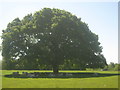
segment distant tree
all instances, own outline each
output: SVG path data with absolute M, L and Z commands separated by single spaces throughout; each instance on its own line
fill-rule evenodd
M 19 20 L 19 18 L 14 19 L 11 23 L 9 23 L 6 29 L 7 30 L 3 30 L 2 39 L 3 39 L 2 46 L 2 53 L 4 60 L 8 66 L 8 67 L 16 65 L 17 67 L 21 67 L 25 69 L 31 69 L 38 68 L 38 66 L 43 65 L 51 66 L 53 69 L 53 73 L 57 74 L 59 69 L 59 65 L 63 64 L 65 60 L 69 60 L 76 64 L 78 64 L 80 68 L 84 68 L 88 67 L 93 68 L 104 67 L 106 64 L 106 60 L 102 54 L 101 55 L 102 50 L 102 46 L 101 48 L 99 41 L 98 43 L 98 35 L 95 35 L 97 34 L 91 32 L 88 27 L 84 22 L 82 22 L 80 18 L 78 18 L 74 15 L 73 15 L 69 12 L 63 10 L 57 9 L 55 9 L 45 8 L 41 10 L 36 12 L 35 13 L 34 15 L 30 14 L 26 16 L 21 20 Z
M 111 63 L 109 64 L 103 68 L 110 71 L 119 71 L 120 69 L 120 64 L 118 63 L 109 62 Z
M 120 70 L 120 64 L 115 64 L 114 70 L 116 71 Z
M 2 61 L 0 59 L 0 71 L 2 68 Z
M 2 69 L 2 60 L 0 60 L 0 69 Z M 0 44 L 0 52 L 1 54 L 2 47 Z
M 0 52 L 2 50 L 2 46 L 0 44 Z
M 109 71 L 110 70 L 114 70 L 115 66 L 116 65 L 112 62 L 111 61 L 109 65 L 108 66 Z

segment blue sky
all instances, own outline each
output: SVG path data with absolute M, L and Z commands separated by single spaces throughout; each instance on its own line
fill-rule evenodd
M 86 2 L 81 2 L 78 0 L 69 0 L 71 1 L 65 0 L 46 0 L 40 1 L 32 0 L 26 1 L 22 0 L 18 0 L 18 2 L 15 2 L 14 0 L 10 2 L 10 1 L 3 0 L 0 4 L 0 36 L 2 32 L 1 31 L 6 28 L 7 24 L 17 17 L 18 17 L 21 19 L 26 15 L 30 13 L 34 13 L 36 11 L 40 10 L 45 7 L 63 9 L 70 12 L 78 17 L 81 17 L 82 21 L 87 23 L 89 27 L 90 30 L 95 33 L 99 36 L 99 41 L 103 47 L 103 53 L 108 63 L 113 62 L 117 63 L 118 61 L 118 2 L 111 2 L 113 1 L 107 2 L 109 1 L 103 2 L 92 2 L 84 1 Z M 0 39 L 0 43 L 2 42 Z

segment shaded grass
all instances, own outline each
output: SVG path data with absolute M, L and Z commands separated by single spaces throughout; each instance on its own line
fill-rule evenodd
M 64 72 L 59 72 L 59 74 L 53 76 L 50 75 L 52 74 L 53 75 L 53 73 L 51 72 L 46 72 L 48 73 L 44 72 L 38 73 L 37 71 L 37 75 L 39 76 L 36 76 L 32 77 L 21 74 L 16 75 L 10 74 L 4 75 L 4 77 L 11 78 L 64 78 L 62 79 L 67 78 L 87 78 L 100 77 L 106 77 L 111 76 L 120 75 L 120 74 L 105 73 L 100 73 L 86 72 L 81 72 L 77 73 L 79 72 L 73 72 L 75 73 L 71 72 L 73 73 L 69 72 L 70 73 L 66 72 L 68 73 Z
M 3 88 L 87 88 L 85 87 L 90 88 L 117 88 L 118 86 L 118 77 L 116 76 L 110 76 L 112 77 L 107 77 L 91 78 L 75 78 L 65 79 L 53 78 L 55 79 L 51 78 L 53 79 L 44 78 L 36 79 L 37 78 L 31 79 L 33 78 L 26 79 L 10 78 L 3 78 Z
M 63 78 L 65 79 L 61 78 L 23 78 L 25 79 L 21 78 L 7 78 L 3 76 L 2 81 L 3 79 L 2 83 L 2 87 L 5 88 L 118 88 L 118 77 L 117 75 L 115 76 L 101 77 L 85 78 Z M 3 73 L 3 75 L 10 74 L 12 74 L 12 72 L 16 72 L 16 70 L 4 70 Z M 37 71 L 39 70 L 33 71 L 26 70 L 20 71 L 22 70 L 18 70 L 21 74 L 24 71 L 25 73 L 25 71 L 30 72 L 46 72 L 45 70 L 43 71 Z M 117 73 L 119 72 L 105 71 L 93 71 L 92 72 L 107 73 Z M 91 71 L 59 71 L 62 72 L 91 72 Z M 49 72 L 53 72 L 51 71 L 46 71 Z

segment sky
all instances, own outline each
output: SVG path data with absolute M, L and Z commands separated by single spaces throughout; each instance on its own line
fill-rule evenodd
M 103 52 L 102 52 L 106 59 L 107 63 L 114 62 L 114 63 L 118 63 L 118 1 L 116 0 L 106 0 L 102 1 L 98 0 L 97 1 L 93 0 L 72 0 L 15 0 L 1 0 L 0 3 L 0 35 L 2 35 L 2 30 L 6 28 L 8 23 L 10 22 L 17 17 L 21 19 L 28 14 L 33 13 L 34 15 L 35 11 L 38 11 L 45 7 L 52 8 L 56 8 L 68 11 L 77 16 L 78 17 L 80 17 L 82 21 L 88 24 L 90 30 L 99 36 L 99 43 L 100 41 L 102 48 L 103 46 Z M 2 40 L 0 40 L 0 43 L 2 43 Z M 0 56 L 0 60 L 2 57 L 3 56 Z

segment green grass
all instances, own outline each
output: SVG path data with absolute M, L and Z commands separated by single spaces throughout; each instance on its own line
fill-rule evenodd
M 84 78 L 7 78 L 3 76 L 2 77 L 2 88 L 118 88 L 118 77 L 117 75 L 115 76 L 100 77 Z M 59 71 L 62 72 L 92 72 L 107 73 L 117 73 L 119 72 L 111 71 Z M 17 71 L 15 70 L 3 70 L 3 71 L 2 75 L 11 74 L 11 73 Z M 19 70 L 20 73 L 27 70 Z M 37 70 L 36 72 L 47 72 L 45 71 L 39 71 Z M 34 72 L 36 71 L 26 71 L 29 72 Z M 53 72 L 51 71 L 46 71 L 49 72 Z
M 2 79 L 1 74 L 2 76 L 2 70 L 0 70 L 0 90 L 1 90 L 2 86 Z

